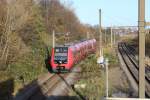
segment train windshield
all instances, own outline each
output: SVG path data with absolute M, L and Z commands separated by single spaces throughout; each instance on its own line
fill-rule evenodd
M 55 63 L 67 63 L 68 49 L 68 47 L 55 47 L 55 55 L 54 59 Z

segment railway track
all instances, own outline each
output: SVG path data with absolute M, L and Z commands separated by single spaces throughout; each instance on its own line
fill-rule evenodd
M 133 78 L 137 85 L 137 88 L 139 83 L 138 77 L 139 79 L 138 75 L 139 77 L 138 73 L 139 69 L 138 66 L 138 62 L 136 58 L 135 59 L 135 55 L 133 49 L 130 50 L 128 46 L 124 43 L 119 43 L 118 48 L 119 51 L 126 66 Z M 150 72 L 148 68 L 147 67 L 145 71 L 146 73 L 145 77 L 146 83 L 146 92 L 145 93 L 148 98 L 150 97 L 150 78 L 149 74 Z
M 76 73 L 77 74 L 76 72 L 79 72 L 79 70 L 81 70 L 76 68 L 75 71 L 76 69 L 75 73 L 74 72 L 70 73 L 58 74 L 48 74 L 44 76 L 43 76 L 34 82 L 25 89 L 18 94 L 15 98 L 15 100 L 48 100 L 46 99 L 52 97 L 50 96 L 57 94 L 54 91 L 58 90 L 59 91 L 59 95 L 67 95 L 69 91 L 65 88 L 70 88 L 71 90 L 71 86 L 76 80 L 75 81 L 76 77 Z M 66 84 L 62 86 L 61 86 L 62 84 Z
M 137 64 L 138 64 L 138 60 L 136 58 L 136 53 L 137 55 L 135 48 L 131 47 L 133 46 L 127 45 L 125 42 L 124 44 L 127 49 L 127 50 L 130 54 L 131 56 L 132 54 L 132 57 L 136 63 Z M 145 69 L 146 77 L 147 77 L 149 81 L 150 79 L 150 66 L 147 64 L 144 65 L 146 66 Z M 138 70 L 138 65 L 136 67 Z

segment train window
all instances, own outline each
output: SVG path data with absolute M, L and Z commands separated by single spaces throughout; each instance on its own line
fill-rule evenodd
M 68 50 L 69 49 L 65 48 L 64 47 L 63 52 L 67 52 Z
M 68 52 L 68 48 L 66 47 L 55 47 L 55 53 L 67 53 Z

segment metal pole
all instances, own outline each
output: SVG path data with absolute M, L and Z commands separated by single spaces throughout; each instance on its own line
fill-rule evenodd
M 99 42 L 100 52 L 100 58 L 102 55 L 102 37 L 101 24 L 101 9 L 99 9 L 99 34 L 100 32 L 99 40 L 100 44 Z
M 53 29 L 53 49 L 55 46 L 55 31 Z
M 106 63 L 106 97 L 108 97 L 108 65 Z
M 113 38 L 112 27 L 111 28 L 111 49 L 113 46 Z
M 139 0 L 139 10 L 138 21 L 139 35 L 139 98 L 145 98 L 145 0 Z
M 89 33 L 88 31 L 87 33 L 87 39 L 89 39 L 90 38 Z
M 146 22 L 146 26 L 150 26 L 150 22 Z
M 106 72 L 106 99 L 107 99 L 109 95 L 109 91 L 108 78 L 108 69 L 109 63 L 107 57 L 105 60 Z
M 107 29 L 105 29 L 105 44 L 107 42 L 106 39 L 106 33 Z
M 116 41 L 115 38 L 116 38 L 115 35 L 116 35 L 114 31 L 114 46 Z

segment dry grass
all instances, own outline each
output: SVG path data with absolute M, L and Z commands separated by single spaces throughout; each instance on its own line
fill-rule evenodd
M 80 66 L 82 69 L 82 73 L 79 74 L 80 78 L 80 80 L 76 83 L 79 84 L 85 84 L 86 86 L 86 87 L 81 89 L 77 89 L 77 91 L 80 91 L 78 92 L 82 94 L 81 95 L 90 100 L 97 99 L 98 99 L 104 96 L 105 91 L 104 78 L 104 73 L 103 71 L 97 63 L 96 64 L 97 59 L 95 55 L 91 55 L 79 64 L 75 66 Z
M 44 43 L 45 44 L 48 46 L 52 46 L 52 36 L 44 32 L 40 33 L 40 35 L 41 39 Z

